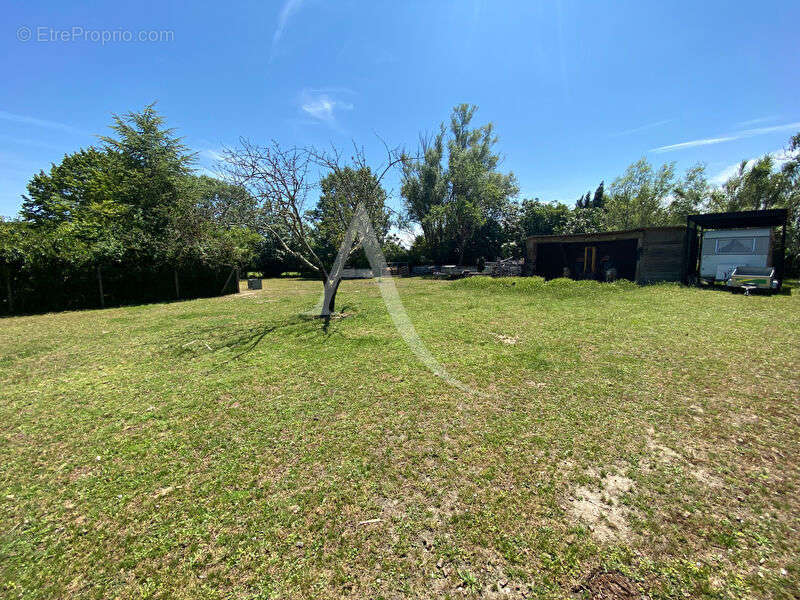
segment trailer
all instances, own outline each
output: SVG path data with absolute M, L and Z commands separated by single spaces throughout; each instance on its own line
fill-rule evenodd
M 744 290 L 746 295 L 750 295 L 750 291 L 759 290 L 773 291 L 779 288 L 779 281 L 775 277 L 775 268 L 770 266 L 766 267 L 737 266 L 731 274 L 725 284 L 730 288 L 739 288 Z
M 687 219 L 686 254 L 686 284 L 713 284 L 720 282 L 727 284 L 736 268 L 771 268 L 770 288 L 776 290 L 781 288 L 784 275 L 787 221 L 789 212 L 785 209 L 761 210 L 690 215 Z
M 772 228 L 746 228 L 742 229 L 717 229 L 703 231 L 700 264 L 700 279 L 706 282 L 727 282 L 737 267 L 771 267 L 773 247 Z

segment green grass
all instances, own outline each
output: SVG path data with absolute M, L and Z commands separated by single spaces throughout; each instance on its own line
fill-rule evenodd
M 312 598 L 523 597 L 564 598 L 596 568 L 619 570 L 652 598 L 795 598 L 800 580 L 800 416 L 800 295 L 753 296 L 667 285 L 644 287 L 530 279 L 458 281 L 398 280 L 399 291 L 417 331 L 437 359 L 456 377 L 488 395 L 469 396 L 424 370 L 397 335 L 373 281 L 343 282 L 336 307 L 351 316 L 325 323 L 298 315 L 313 304 L 322 286 L 310 280 L 265 280 L 264 290 L 215 299 L 3 319 L 0 324 L 0 594 L 5 598 Z M 596 507 L 599 517 L 580 513 L 580 506 Z

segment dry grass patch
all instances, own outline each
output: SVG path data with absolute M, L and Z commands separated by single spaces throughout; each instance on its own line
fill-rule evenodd
M 632 490 L 634 483 L 631 479 L 619 474 L 607 474 L 600 479 L 600 485 L 596 487 L 583 486 L 576 488 L 569 499 L 568 511 L 577 522 L 587 525 L 595 538 L 600 542 L 618 544 L 629 541 L 631 533 L 628 521 L 629 510 L 621 502 L 623 496 Z M 594 477 L 599 477 L 597 471 L 592 470 L 589 474 Z

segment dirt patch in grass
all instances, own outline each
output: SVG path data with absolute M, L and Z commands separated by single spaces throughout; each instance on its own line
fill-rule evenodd
M 626 541 L 630 538 L 631 533 L 628 523 L 628 509 L 620 503 L 620 498 L 633 489 L 633 480 L 618 474 L 607 474 L 601 481 L 599 489 L 582 486 L 575 490 L 568 507 L 568 511 L 574 520 L 581 522 L 587 525 L 595 538 L 599 541 L 609 543 L 620 543 Z
M 512 345 L 517 344 L 519 340 L 515 337 L 503 334 L 491 333 L 493 337 L 505 344 Z
M 699 452 L 695 449 L 690 449 L 690 455 L 691 459 L 686 459 L 680 454 L 667 446 L 658 443 L 651 437 L 647 439 L 647 448 L 649 452 L 658 462 L 668 465 L 677 465 L 682 467 L 693 477 L 699 482 L 710 488 L 717 488 L 722 486 L 721 480 L 707 469 L 697 463 L 702 461 L 703 452 Z M 650 436 L 655 435 L 655 430 L 651 428 L 647 430 Z
M 620 573 L 616 572 L 595 571 L 590 574 L 585 583 L 578 587 L 575 591 L 587 593 L 590 600 L 639 600 L 647 597 L 642 595 L 635 584 L 629 579 Z

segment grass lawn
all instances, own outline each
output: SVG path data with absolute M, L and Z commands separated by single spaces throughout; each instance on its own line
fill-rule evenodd
M 647 287 L 527 280 L 433 281 L 407 278 L 396 283 L 412 321 L 435 357 L 457 378 L 487 395 L 470 396 L 425 371 L 394 329 L 374 281 L 343 282 L 336 307 L 350 316 L 328 323 L 297 316 L 316 301 L 322 284 L 300 280 L 267 280 L 263 291 L 185 302 L 1 319 L 0 327 L 0 596 L 4 598 L 555 598 L 592 596 L 592 574 L 606 569 L 651 598 L 797 598 L 800 575 L 800 293 L 756 297 L 668 285 Z

